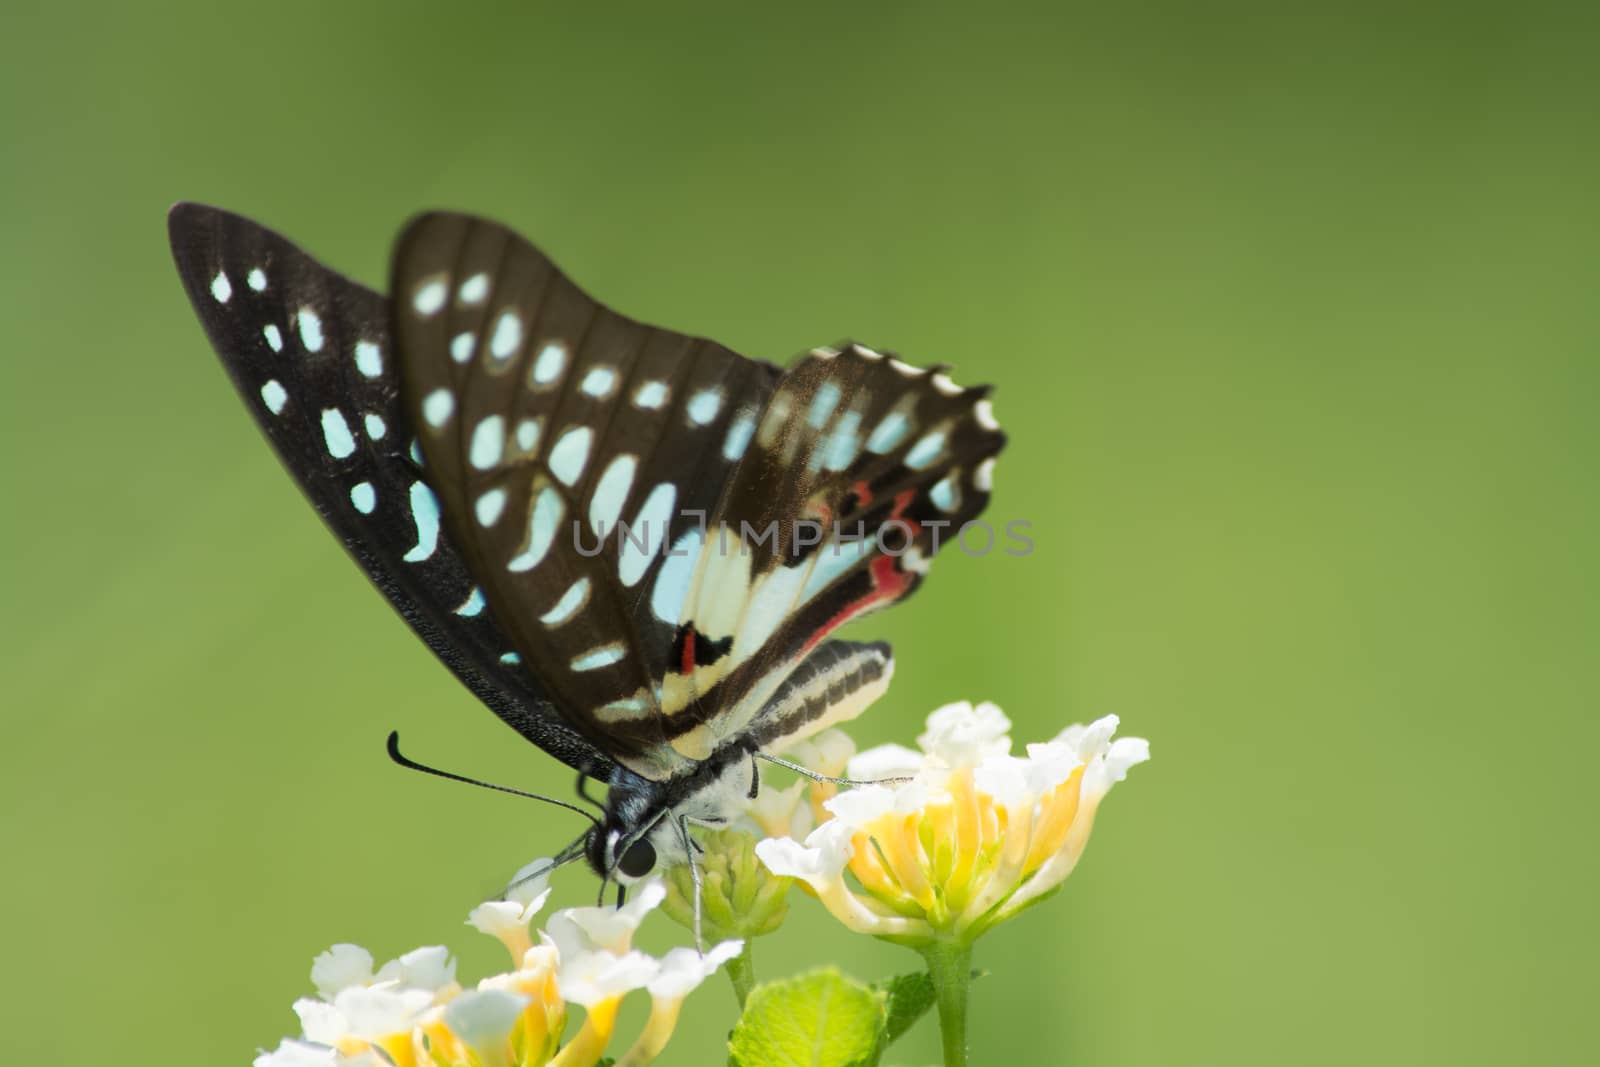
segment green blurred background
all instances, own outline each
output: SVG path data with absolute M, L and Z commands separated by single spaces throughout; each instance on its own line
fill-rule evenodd
M 913 603 L 855 628 L 896 643 L 896 687 L 855 731 L 863 743 L 910 739 L 929 708 L 962 697 L 998 700 L 1028 739 L 1112 711 L 1156 753 L 1107 803 L 1087 858 L 1061 897 L 981 943 L 973 1035 L 979 1063 L 1195 1065 L 1577 1062 L 1593 1000 L 1596 567 L 1597 143 L 1596 23 L 1588 7 L 1232 4 L 1062 7 L 1050 15 L 914 5 L 811 5 L 782 17 L 748 6 L 188 5 L 8 5 L 0 20 L 0 176 L 5 734 L 0 770 L 8 1062 L 238 1065 L 291 1029 L 311 956 L 337 939 L 364 942 L 383 958 L 423 942 L 452 944 L 468 978 L 501 961 L 499 947 L 460 925 L 468 906 L 579 829 L 568 815 L 399 773 L 381 753 L 391 726 L 437 764 L 560 792 L 569 778 L 475 704 L 366 585 L 260 441 L 192 317 L 165 249 L 164 210 L 185 197 L 255 215 L 354 276 L 376 284 L 401 220 L 426 205 L 478 210 L 519 226 L 616 307 L 774 359 L 849 335 L 999 386 L 995 409 L 1011 434 L 990 515 L 1032 521 L 1038 550 L 1028 559 L 947 557 Z M 799 898 L 791 925 L 760 945 L 768 976 L 831 959 L 866 978 L 910 968 L 910 953 L 852 938 Z M 733 1001 L 721 979 L 694 998 L 668 1064 L 716 1064 Z M 895 1059 L 935 1060 L 936 1028 L 924 1024 Z M 564 904 L 587 899 L 592 884 L 576 869 L 559 883 Z

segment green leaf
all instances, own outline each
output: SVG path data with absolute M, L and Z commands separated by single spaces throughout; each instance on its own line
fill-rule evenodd
M 749 997 L 744 1012 L 729 1039 L 730 1062 L 740 1067 L 859 1067 L 872 1063 L 878 1052 L 879 1038 L 885 1026 L 887 993 L 870 988 L 830 968 L 758 986 Z
M 931 977 L 926 972 L 916 972 L 873 983 L 873 988 L 884 993 L 887 997 L 885 1025 L 881 1040 L 881 1047 L 885 1047 L 897 1040 L 932 1007 L 937 997 Z

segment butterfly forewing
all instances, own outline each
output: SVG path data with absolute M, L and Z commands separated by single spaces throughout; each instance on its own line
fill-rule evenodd
M 418 426 L 431 479 L 441 495 L 444 518 L 525 660 L 575 727 L 620 761 L 647 777 L 664 778 L 691 765 L 669 745 L 661 709 L 664 682 L 683 653 L 671 583 L 686 583 L 687 574 L 661 576 L 680 556 L 671 551 L 715 506 L 778 373 L 712 342 L 642 325 L 593 301 L 530 245 L 493 222 L 438 212 L 415 220 L 398 243 L 393 268 L 393 320 L 408 410 Z
M 328 269 L 276 234 L 234 214 L 195 204 L 179 204 L 169 215 L 169 233 L 176 264 L 198 316 L 238 390 L 289 471 L 329 526 L 406 621 L 473 692 L 518 731 L 564 762 L 595 775 L 609 774 L 610 761 L 557 717 L 517 658 L 512 641 L 497 625 L 460 552 L 442 525 L 437 502 L 413 457 L 412 420 L 402 405 L 385 298 Z

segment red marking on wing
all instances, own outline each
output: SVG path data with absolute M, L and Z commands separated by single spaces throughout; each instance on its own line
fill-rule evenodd
M 872 588 L 868 593 L 845 606 L 818 629 L 807 641 L 801 655 L 809 652 L 828 634 L 854 617 L 876 606 L 894 601 L 905 593 L 913 581 L 913 575 L 898 568 L 898 557 L 883 554 L 868 564 Z M 893 509 L 885 524 L 898 520 L 908 531 L 907 546 L 917 538 L 921 529 L 920 523 L 901 517 L 915 496 L 915 489 L 907 489 L 896 495 Z
M 693 674 L 695 667 L 695 641 L 696 633 L 692 625 L 686 630 L 683 642 L 680 675 L 689 676 Z
M 868 484 L 865 480 L 859 480 L 853 484 L 851 488 L 857 499 L 857 508 L 869 506 L 873 498 L 873 495 Z

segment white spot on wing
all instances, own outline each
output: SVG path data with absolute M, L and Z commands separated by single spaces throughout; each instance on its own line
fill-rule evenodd
M 934 387 L 942 394 L 948 396 L 960 395 L 962 388 L 954 383 L 947 374 L 941 372 L 933 375 L 930 380 Z
M 450 354 L 452 359 L 459 364 L 464 364 L 470 361 L 475 351 L 476 335 L 469 331 L 463 331 L 453 338 L 450 345 Z
M 376 378 L 381 375 L 383 368 L 381 351 L 378 345 L 369 341 L 363 340 L 356 343 L 354 350 L 354 357 L 358 371 L 367 378 Z
M 544 559 L 555 539 L 564 509 L 560 493 L 546 485 L 538 494 L 530 514 L 528 538 L 521 552 L 507 563 L 507 569 L 515 573 L 522 573 L 532 569 Z
M 454 409 L 454 396 L 448 389 L 441 388 L 435 390 L 424 399 L 423 412 L 425 420 L 432 426 L 436 428 L 444 426 L 452 416 Z
M 522 320 L 515 311 L 506 310 L 498 317 L 490 342 L 490 352 L 493 357 L 503 361 L 511 358 L 521 345 L 523 334 Z
M 356 443 L 342 412 L 335 408 L 323 409 L 321 423 L 326 447 L 331 456 L 338 459 L 348 458 L 355 451 Z
M 634 395 L 634 404 L 641 409 L 652 410 L 661 408 L 666 402 L 668 395 L 668 389 L 664 382 L 656 381 L 649 381 L 640 385 Z
M 257 292 L 263 292 L 267 287 L 268 281 L 264 271 L 258 267 L 252 268 L 247 277 L 247 282 L 250 288 Z
M 576 427 L 566 431 L 558 439 L 548 455 L 548 466 L 555 477 L 570 487 L 581 477 L 588 455 L 593 436 L 592 430 L 587 427 Z
M 571 669 L 576 672 L 590 671 L 614 664 L 621 661 L 626 653 L 622 642 L 614 642 L 593 649 L 571 660 Z
M 636 458 L 630 454 L 621 454 L 611 461 L 597 482 L 590 501 L 589 516 L 591 528 L 602 537 L 614 530 L 629 492 L 637 464 Z
M 370 440 L 376 441 L 383 438 L 387 429 L 385 421 L 380 414 L 370 413 L 364 416 L 364 422 L 366 433 Z
M 421 315 L 431 317 L 443 308 L 448 295 L 446 285 L 442 277 L 435 277 L 418 286 L 414 292 L 413 299 L 414 309 Z
M 981 462 L 975 469 L 973 473 L 973 483 L 979 490 L 987 492 L 992 490 L 993 473 L 995 462 L 994 456 Z
M 474 505 L 476 517 L 481 526 L 489 527 L 495 524 L 503 513 L 507 497 L 506 490 L 497 487 L 489 490 L 480 495 Z
M 362 514 L 371 514 L 375 508 L 376 502 L 375 490 L 370 482 L 362 481 L 353 486 L 350 492 L 350 498 L 354 507 Z
M 489 280 L 486 274 L 480 272 L 463 281 L 458 290 L 459 300 L 464 304 L 473 305 L 481 303 L 487 297 L 489 286 Z
M 721 406 L 721 391 L 717 389 L 705 389 L 697 392 L 692 396 L 687 405 L 687 412 L 691 421 L 698 425 L 706 425 L 714 421 Z
M 553 607 L 539 618 L 544 625 L 551 627 L 559 626 L 569 620 L 586 602 L 590 586 L 589 578 L 579 579 L 571 585 Z
M 655 486 L 645 500 L 625 536 L 621 536 L 618 564 L 619 579 L 624 586 L 633 586 L 641 578 L 664 541 L 676 498 L 676 489 L 673 484 L 664 482 Z
M 548 342 L 541 348 L 535 360 L 531 373 L 531 382 L 540 385 L 547 385 L 559 380 L 565 367 L 567 352 L 565 345 L 559 342 Z
M 987 398 L 978 401 L 974 406 L 974 417 L 981 428 L 990 431 L 998 430 L 1000 426 L 993 414 L 991 401 Z
M 230 300 L 232 293 L 232 286 L 224 271 L 219 271 L 212 280 L 210 287 L 211 294 L 217 302 L 225 304 Z
M 301 307 L 298 314 L 298 327 L 303 346 L 310 352 L 318 352 L 323 348 L 324 338 L 320 318 L 315 311 L 308 307 Z
M 280 414 L 284 408 L 288 398 L 286 390 L 276 379 L 270 379 L 261 386 L 261 396 L 269 411 L 275 415 Z
M 469 459 L 472 466 L 480 470 L 487 470 L 493 468 L 500 462 L 503 452 L 505 437 L 503 417 L 497 414 L 485 417 L 478 424 L 473 433 L 470 446 Z
M 263 327 L 263 334 L 269 345 L 274 352 L 281 352 L 283 348 L 283 340 L 281 332 L 277 325 L 269 323 Z
M 582 392 L 592 397 L 603 398 L 611 393 L 616 381 L 616 373 L 612 368 L 603 366 L 590 369 L 586 374 L 580 386 Z
M 402 557 L 407 562 L 420 562 L 429 559 L 437 548 L 440 516 L 437 499 L 425 483 L 420 480 L 412 483 L 409 492 L 409 503 L 418 538 L 417 544 Z

